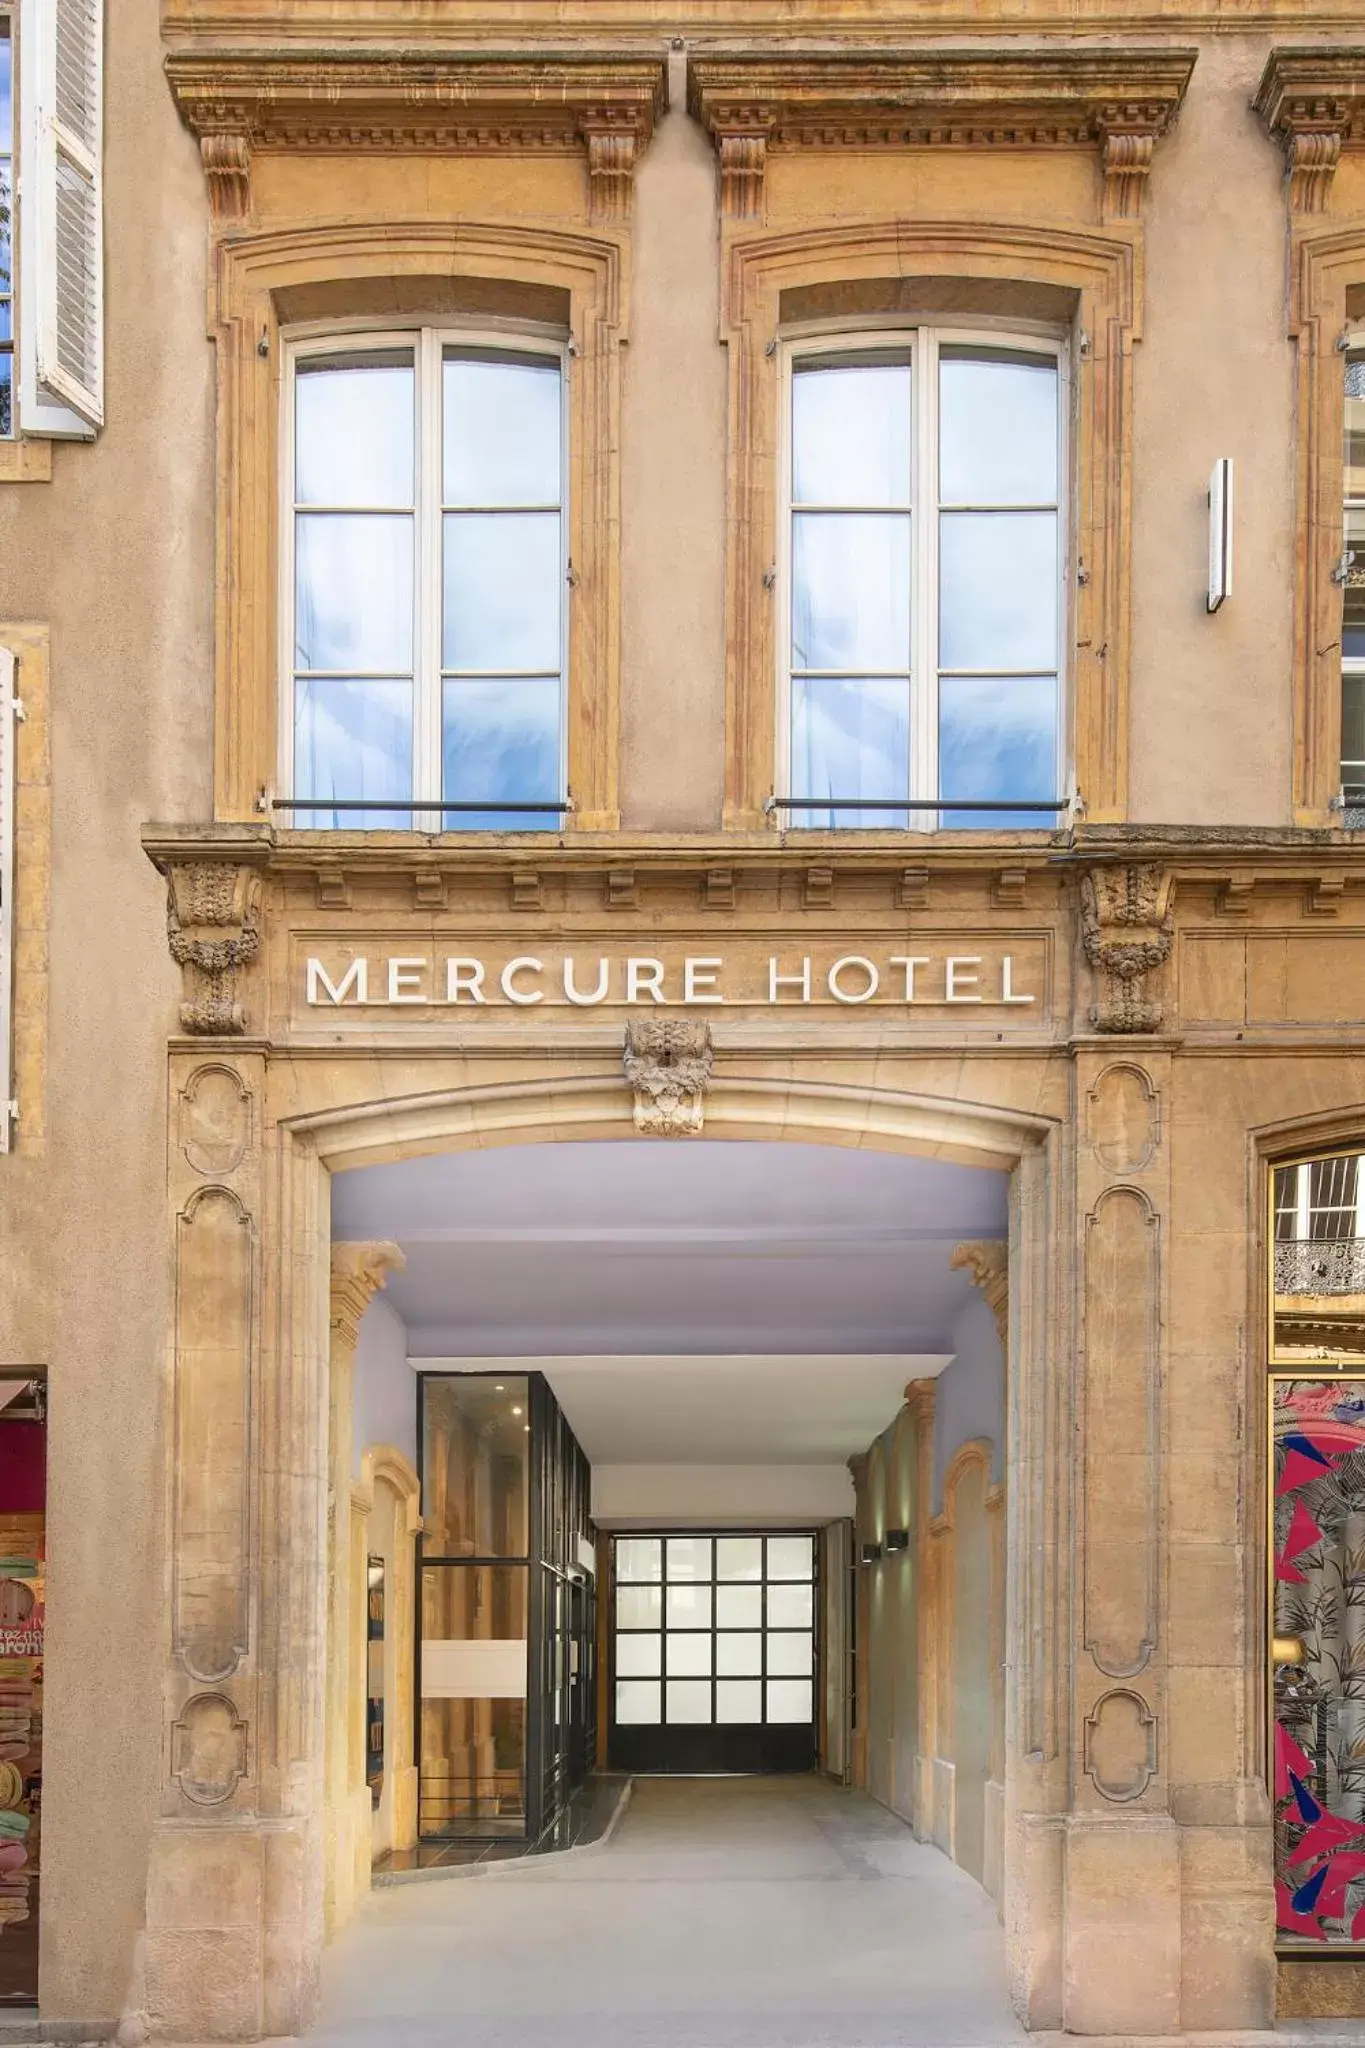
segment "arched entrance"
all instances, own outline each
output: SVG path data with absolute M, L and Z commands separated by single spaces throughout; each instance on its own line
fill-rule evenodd
M 635 1136 L 628 1100 L 607 1063 L 504 1062 L 502 1077 L 469 1087 L 463 1060 L 420 1077 L 443 1086 L 403 1087 L 410 1071 L 399 1060 L 262 1059 L 254 1077 L 264 1111 L 241 1160 L 255 1182 L 245 1199 L 238 1168 L 212 1216 L 216 1268 L 236 1217 L 227 1196 L 262 1215 L 259 1267 L 248 1267 L 238 1305 L 218 1286 L 213 1315 L 218 1396 L 233 1389 L 235 1315 L 252 1319 L 251 1406 L 240 1464 L 253 1475 L 252 1578 L 257 1617 L 248 1656 L 258 1716 L 250 1749 L 210 1687 L 229 1659 L 220 1627 L 199 1657 L 200 1689 L 180 1710 L 180 1782 L 187 1795 L 240 1813 L 220 1851 L 237 1857 L 250 1834 L 266 1846 L 255 1996 L 265 2032 L 297 2031 L 311 2011 L 322 1936 L 326 1870 L 333 1870 L 333 1911 L 344 1910 L 335 1871 L 354 1864 L 356 1827 L 339 1847 L 326 1767 L 327 1640 L 337 1641 L 342 1616 L 324 1626 L 329 1468 L 328 1400 L 332 1399 L 328 1217 L 331 1173 L 467 1148 Z M 1033 1846 L 1057 1827 L 1064 1791 L 1057 1763 L 1065 1695 L 1059 1633 L 1064 1559 L 1051 1523 L 1067 1477 L 1048 1387 L 1044 1326 L 1057 1336 L 1056 1241 L 1048 1226 L 1059 1160 L 1059 1120 L 1004 1104 L 907 1093 L 854 1081 L 764 1074 L 715 1082 L 707 1101 L 706 1138 L 838 1146 L 963 1162 L 1011 1172 L 1010 1231 L 1009 1593 L 1006 1629 L 1007 1699 L 1003 1767 L 1008 1824 L 1002 1858 L 1002 1903 L 1017 2007 L 1044 2020 L 1057 1999 L 1056 1947 L 1038 1940 L 1037 1927 L 1061 1922 L 1060 1861 Z M 168 1834 L 153 1854 L 176 1858 L 157 1896 L 193 1900 L 192 1876 L 215 1851 L 215 1829 L 201 1824 L 192 1837 Z M 230 1116 L 233 1102 L 209 1068 L 186 1060 L 186 1097 L 212 1089 Z M 149 1977 L 183 1948 L 173 1928 L 150 1929 Z M 193 1274 L 196 1248 L 187 1202 L 181 1212 L 181 1265 Z M 362 1273 L 340 1315 L 356 1320 L 373 1286 Z M 182 1598 L 177 1618 L 194 1622 L 199 1611 Z

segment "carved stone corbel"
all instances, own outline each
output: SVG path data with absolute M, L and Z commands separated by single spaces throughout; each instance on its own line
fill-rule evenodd
M 590 217 L 595 221 L 625 220 L 632 212 L 635 171 L 643 140 L 635 123 L 612 115 L 608 109 L 591 113 L 584 119 L 583 130 L 588 162 Z
M 634 1121 L 636 1130 L 644 1135 L 675 1136 L 700 1134 L 703 1128 L 705 1092 L 715 1059 L 709 1025 L 692 1020 L 647 1018 L 628 1023 L 622 1057 L 625 1075 L 634 1093 Z
M 1009 1292 L 1008 1271 L 1008 1245 L 1003 1241 L 964 1241 L 955 1248 L 950 1259 L 950 1268 L 967 1271 L 992 1312 L 1002 1349 L 1007 1349 Z
M 403 1270 L 406 1260 L 400 1247 L 389 1241 L 334 1242 L 331 1249 L 330 1324 L 333 1338 L 353 1350 L 358 1339 L 360 1322 L 373 1295 L 386 1284 L 389 1273 Z
M 716 137 L 720 210 L 723 218 L 735 220 L 756 220 L 762 218 L 764 181 L 770 120 L 756 110 L 750 122 L 739 122 L 718 132 Z
M 1104 185 L 1104 214 L 1111 219 L 1141 219 L 1157 139 L 1168 120 L 1164 109 L 1137 107 L 1104 108 L 1096 123 L 1101 142 Z
M 201 159 L 207 182 L 211 211 L 215 221 L 235 220 L 246 216 L 250 209 L 250 142 L 243 132 L 210 132 L 200 135 Z
M 1273 50 L 1267 62 L 1254 101 L 1255 108 L 1285 151 L 1289 209 L 1294 215 L 1323 213 L 1343 148 L 1365 144 L 1365 52 L 1358 47 L 1343 49 L 1326 44 Z
M 169 867 L 167 929 L 169 949 L 186 976 L 179 1020 L 184 1031 L 196 1035 L 244 1035 L 247 1013 L 237 998 L 237 975 L 257 958 L 260 944 L 259 911 L 261 883 L 259 875 L 246 866 L 221 861 Z
M 1099 866 L 1083 875 L 1081 887 L 1081 931 L 1085 955 L 1096 974 L 1097 1000 L 1089 1016 L 1094 1030 L 1107 1033 L 1152 1033 L 1161 1029 L 1164 1006 L 1150 979 L 1171 957 L 1174 924 L 1169 906 L 1173 875 L 1154 863 Z

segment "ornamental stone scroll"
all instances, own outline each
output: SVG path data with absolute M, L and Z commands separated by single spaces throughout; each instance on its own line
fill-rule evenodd
M 1097 999 L 1089 1014 L 1092 1027 L 1096 1032 L 1146 1034 L 1162 1029 L 1163 1005 L 1155 975 L 1170 959 L 1173 941 L 1173 920 L 1170 905 L 1173 876 L 1153 862 L 1097 866 L 1082 876 L 1080 912 L 1082 941 L 1086 958 L 1095 971 Z
M 649 1018 L 628 1023 L 623 1052 L 624 1073 L 634 1093 L 634 1125 L 639 1134 L 659 1136 L 700 1135 L 703 1128 L 705 1091 L 711 1076 L 715 1056 L 708 1024 L 689 1020 Z

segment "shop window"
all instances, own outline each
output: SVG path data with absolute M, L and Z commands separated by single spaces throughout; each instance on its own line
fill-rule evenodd
M 1365 1153 L 1345 1151 L 1276 1168 L 1272 1185 L 1272 1330 L 1270 1406 L 1272 1512 L 1271 1577 L 1272 1790 L 1275 1816 L 1277 1930 L 1283 1948 L 1365 1945 L 1365 1209 Z
M 893 348 L 796 346 L 790 356 L 784 660 L 781 686 L 788 791 L 775 802 L 796 826 L 1051 826 L 1061 810 L 1061 641 L 1066 609 L 1063 590 L 1064 358 L 1057 345 L 920 327 Z
M 1341 787 L 1348 820 L 1355 825 L 1365 824 L 1365 332 L 1358 332 L 1345 359 L 1345 424 L 1343 454 L 1343 542 L 1338 574 L 1342 587 L 1343 612 L 1342 629 Z
M 280 722 L 285 821 L 311 828 L 554 829 L 567 811 L 564 714 L 566 586 L 562 351 L 556 346 L 509 349 L 426 328 L 420 332 L 297 343 L 290 357 L 289 508 L 282 614 L 287 630 L 282 666 L 289 709 Z

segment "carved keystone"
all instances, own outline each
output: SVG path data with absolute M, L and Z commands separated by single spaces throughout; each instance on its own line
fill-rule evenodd
M 1007 1347 L 1008 1319 L 1008 1245 L 1002 1241 L 965 1241 L 955 1248 L 950 1259 L 950 1268 L 968 1271 L 974 1283 L 985 1299 L 993 1315 L 1002 1349 Z
M 247 1015 L 236 994 L 237 974 L 255 960 L 260 946 L 259 914 L 260 878 L 249 868 L 231 863 L 206 862 L 169 868 L 167 930 L 170 953 L 185 973 L 184 996 L 180 1009 L 181 1029 L 194 1035 L 244 1035 Z
M 1160 1030 L 1163 1018 L 1162 1002 L 1148 978 L 1168 961 L 1173 944 L 1173 922 L 1169 906 L 1172 876 L 1154 863 L 1097 867 L 1082 877 L 1081 928 L 1085 955 L 1096 973 L 1098 999 L 1090 1014 L 1094 1030 L 1107 1033 L 1151 1033 Z
M 704 1094 L 712 1072 L 714 1056 L 709 1025 L 691 1020 L 646 1018 L 628 1023 L 623 1051 L 624 1073 L 634 1093 L 634 1121 L 636 1130 L 644 1135 L 675 1136 L 700 1134 L 703 1128 Z

